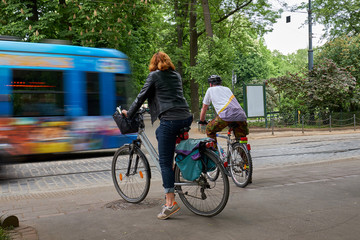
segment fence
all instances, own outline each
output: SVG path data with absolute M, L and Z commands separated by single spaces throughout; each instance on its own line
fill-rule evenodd
M 273 136 L 275 131 L 285 131 L 289 130 L 294 131 L 300 131 L 303 133 L 306 131 L 322 130 L 331 132 L 334 130 L 353 129 L 355 132 L 358 127 L 360 130 L 360 112 L 351 113 L 347 112 L 341 112 L 329 114 L 321 114 L 319 113 L 312 116 L 308 114 L 295 114 L 287 116 L 282 115 L 278 112 L 268 112 L 267 118 L 248 118 L 248 124 L 250 127 L 250 131 L 271 131 Z M 212 119 L 215 117 L 215 113 L 213 111 L 209 111 L 206 116 L 206 119 Z M 205 126 L 198 126 L 198 130 L 205 133 Z
M 266 128 L 271 129 L 272 135 L 274 135 L 275 127 L 277 131 L 278 130 L 286 128 L 288 129 L 297 130 L 301 129 L 303 134 L 306 130 L 327 130 L 330 132 L 334 130 L 340 130 L 345 128 L 347 129 L 351 129 L 355 130 L 360 127 L 360 118 L 353 114 L 353 116 L 345 118 L 343 117 L 339 118 L 335 118 L 331 115 L 326 117 L 322 116 L 317 117 L 317 119 L 306 116 L 299 116 L 297 120 L 293 121 L 285 120 L 278 115 L 273 115 L 269 116 L 267 120 L 269 124 L 267 124 Z

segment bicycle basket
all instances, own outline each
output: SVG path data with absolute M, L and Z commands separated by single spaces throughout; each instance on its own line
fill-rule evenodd
M 117 125 L 122 135 L 123 134 L 135 133 L 138 131 L 140 124 L 141 120 L 140 118 L 140 114 L 136 114 L 134 118 L 133 119 L 129 119 L 124 116 L 117 111 L 113 114 L 113 118 Z

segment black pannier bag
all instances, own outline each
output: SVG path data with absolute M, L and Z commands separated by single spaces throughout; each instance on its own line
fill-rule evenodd
M 135 133 L 138 131 L 140 124 L 141 119 L 140 118 L 140 114 L 136 114 L 134 118 L 133 119 L 129 119 L 127 118 L 122 114 L 121 114 L 117 111 L 113 114 L 113 118 L 117 125 L 122 135 L 123 134 Z

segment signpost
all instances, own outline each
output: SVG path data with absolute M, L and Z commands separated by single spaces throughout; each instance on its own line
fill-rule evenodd
M 245 84 L 243 85 L 244 93 L 244 106 L 247 117 L 251 118 L 252 117 L 264 117 L 266 126 L 267 126 L 267 120 L 266 103 L 266 99 L 265 84 L 251 84 L 247 85 Z

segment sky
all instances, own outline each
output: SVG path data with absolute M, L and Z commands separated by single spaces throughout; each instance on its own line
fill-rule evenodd
M 307 10 L 304 9 L 300 12 L 288 12 L 284 11 L 281 15 L 281 17 L 273 26 L 273 32 L 268 33 L 264 36 L 265 42 L 269 50 L 277 50 L 286 55 L 290 53 L 294 53 L 299 49 L 308 49 L 309 44 L 309 40 L 308 25 L 306 22 L 308 15 Z M 313 48 L 317 47 L 322 45 L 326 41 L 321 41 L 321 36 L 323 33 L 323 26 L 317 24 L 313 24 L 312 28 L 313 36 L 312 42 Z M 288 4 L 291 5 L 299 4 L 303 2 L 309 3 L 308 1 L 300 0 L 287 0 Z M 280 7 L 277 0 L 269 0 L 273 3 L 274 9 L 279 9 Z M 286 23 L 286 17 L 291 15 L 291 22 Z

